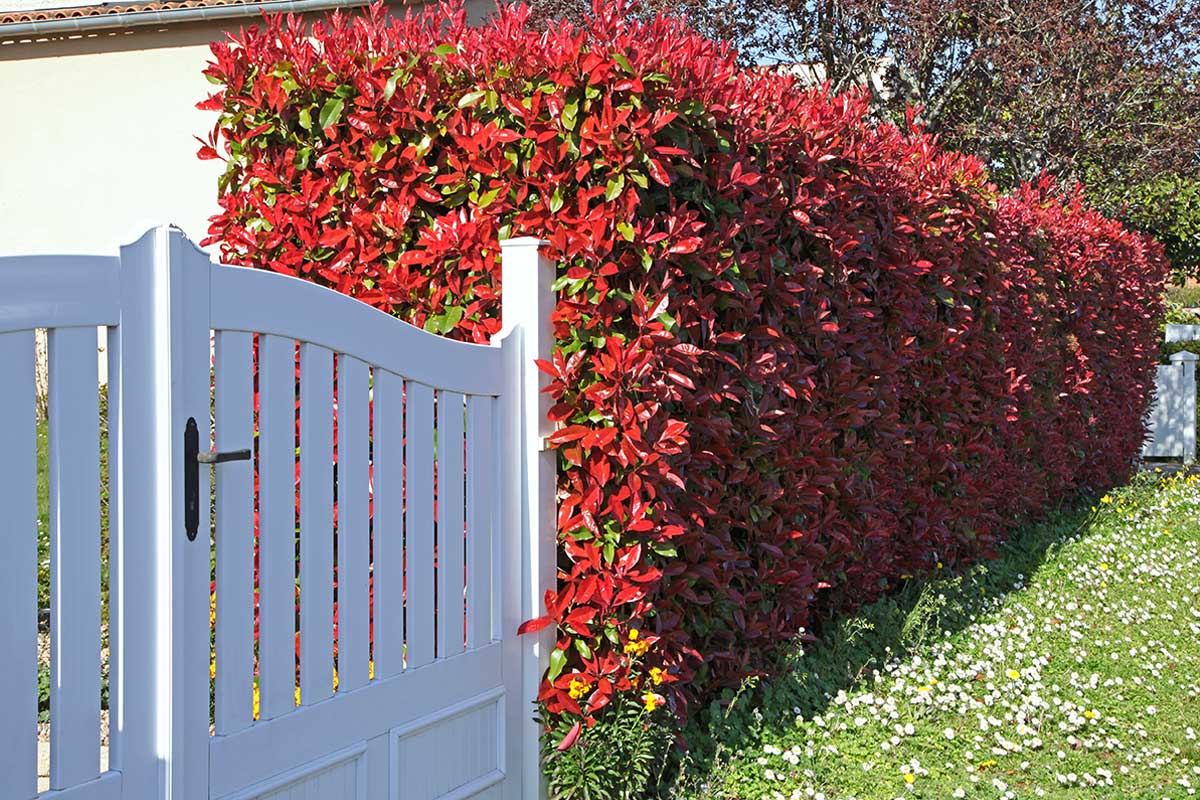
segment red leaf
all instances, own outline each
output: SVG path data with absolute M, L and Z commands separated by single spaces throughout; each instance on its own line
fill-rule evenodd
M 547 627 L 553 623 L 553 619 L 549 616 L 543 616 L 537 618 L 525 621 L 519 627 L 517 631 L 517 635 L 523 635 L 537 632 Z

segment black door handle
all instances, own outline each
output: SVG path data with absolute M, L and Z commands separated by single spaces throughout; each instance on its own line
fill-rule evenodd
M 224 452 L 200 452 L 198 428 L 194 418 L 188 418 L 184 433 L 185 531 L 189 541 L 194 541 L 198 532 L 199 516 L 199 464 L 217 464 L 234 461 L 250 460 L 253 452 L 249 449 Z

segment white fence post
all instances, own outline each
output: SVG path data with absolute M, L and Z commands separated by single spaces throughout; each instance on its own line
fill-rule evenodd
M 192 415 L 200 422 L 202 448 L 209 448 L 208 298 L 208 257 L 191 245 L 179 230 L 161 225 L 121 250 L 120 391 L 120 451 L 121 533 L 118 546 L 123 641 L 121 707 L 114 713 L 118 726 L 129 726 L 122 753 L 126 794 L 130 796 L 162 797 L 171 800 L 207 796 L 207 672 L 208 502 L 200 503 L 202 540 L 190 544 L 205 550 L 200 558 L 185 559 L 181 469 L 183 420 Z M 202 497 L 208 498 L 207 476 L 202 473 Z M 184 599 L 191 595 L 194 609 L 185 609 Z
M 556 266 L 544 254 L 549 243 L 529 236 L 502 241 L 502 315 L 505 329 L 519 328 L 521 350 L 519 403 L 521 422 L 521 450 L 522 562 L 521 613 L 523 621 L 544 615 L 544 593 L 556 586 L 557 520 L 556 493 L 556 454 L 544 444 L 554 428 L 548 418 L 551 397 L 541 391 L 550 379 L 533 364 L 536 359 L 550 360 L 553 344 L 553 331 L 550 320 L 556 302 L 552 288 Z M 522 687 L 519 731 L 510 731 L 508 735 L 521 737 L 524 797 L 545 797 L 546 788 L 539 764 L 540 723 L 532 719 L 531 703 L 536 697 L 555 639 L 552 626 L 522 638 Z M 515 636 L 516 631 L 505 628 L 501 634 L 506 638 Z
M 1200 358 L 1196 353 L 1181 351 L 1170 356 L 1169 361 L 1180 368 L 1181 392 L 1178 414 L 1182 431 L 1183 447 L 1183 461 L 1187 465 L 1195 460 L 1197 443 L 1196 419 L 1197 409 L 1196 384 L 1196 363 Z
M 110 710 L 110 725 L 123 733 L 121 759 L 114 767 L 123 770 L 124 791 L 131 797 L 164 797 L 161 784 L 170 755 L 170 653 L 171 595 L 169 538 L 172 474 L 169 408 L 170 363 L 169 352 L 171 287 L 168 278 L 169 243 L 166 229 L 151 229 L 133 243 L 121 248 L 121 320 L 117 329 L 120 342 L 119 405 L 110 409 L 110 415 L 119 415 L 119 439 L 109 445 L 120 450 L 120 467 L 114 491 L 120 494 L 121 518 L 110 556 L 119 566 L 120 583 L 118 588 L 122 642 L 119 706 Z

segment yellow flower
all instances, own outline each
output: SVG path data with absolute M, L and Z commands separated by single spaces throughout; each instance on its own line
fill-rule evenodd
M 1013 669 L 1009 669 L 1006 674 L 1010 679 L 1015 680 L 1020 679 L 1020 674 L 1017 670 Z
M 1110 504 L 1113 502 L 1113 498 L 1109 495 L 1105 494 L 1101 499 L 1101 503 Z
M 253 719 L 258 720 L 260 716 L 260 691 L 256 680 L 253 689 L 253 711 L 252 709 Z
M 901 574 L 900 577 L 901 580 L 906 580 L 910 579 L 914 576 L 910 574 Z
M 915 784 L 916 777 L 913 773 L 909 772 L 905 772 L 903 776 L 906 783 L 910 785 Z
M 640 633 L 637 628 L 633 628 L 629 630 L 627 637 L 630 641 L 636 641 L 640 638 Z
M 658 706 L 662 705 L 665 701 L 661 696 L 649 691 L 648 691 L 641 696 L 644 703 L 645 710 L 652 713 Z
M 936 565 L 936 568 L 940 570 L 944 568 L 943 562 L 938 561 Z
M 1108 564 L 1106 563 L 1102 563 L 1099 565 L 1099 569 L 1106 571 L 1110 568 Z
M 648 651 L 649 647 L 648 643 L 640 639 L 640 630 L 633 628 L 628 631 L 626 644 L 624 646 L 624 653 L 628 655 L 639 656 L 644 654 Z
M 1097 716 L 1096 712 L 1091 710 L 1086 710 L 1084 713 L 1084 717 L 1088 719 L 1092 719 Z
M 581 698 L 591 691 L 592 685 L 585 680 L 580 678 L 572 678 L 569 684 L 569 695 L 572 699 L 577 700 Z
M 369 660 L 368 667 L 369 679 L 373 680 L 375 676 L 375 671 L 374 664 L 373 660 Z
M 655 685 L 659 685 L 663 682 L 666 672 L 662 669 L 658 667 L 652 667 L 650 670 L 650 678 Z
M 210 680 L 215 680 L 216 668 L 215 658 L 210 661 Z
M 981 762 L 980 767 L 983 768 L 991 767 L 996 765 L 997 761 L 990 759 Z

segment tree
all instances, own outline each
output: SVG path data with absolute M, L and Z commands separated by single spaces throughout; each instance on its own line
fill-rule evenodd
M 1001 188 L 1009 188 L 1048 171 L 1063 186 L 1084 183 L 1090 199 L 1108 213 L 1146 224 L 1170 202 L 1169 188 L 1182 186 L 1200 168 L 1200 2 L 1193 0 L 772 0 L 645 0 L 638 13 L 685 13 L 706 33 L 733 41 L 749 62 L 800 65 L 838 93 L 861 85 L 871 93 L 876 116 L 903 124 L 909 107 L 920 109 L 915 120 L 952 148 L 981 156 Z M 577 16 L 582 0 L 533 0 L 546 16 Z M 1180 232 L 1185 240 L 1200 231 Z

